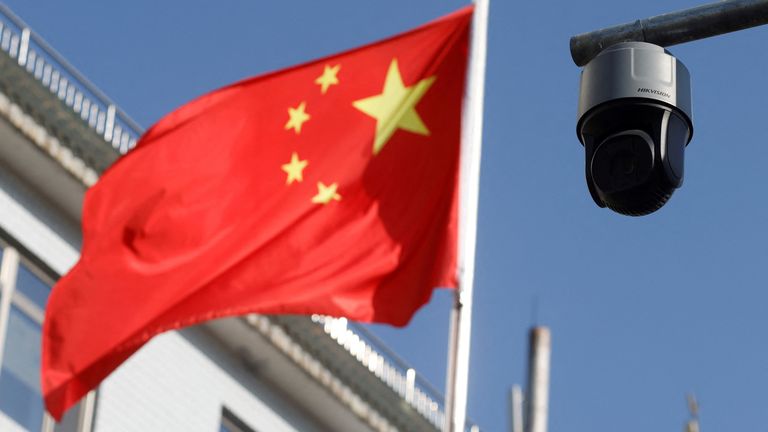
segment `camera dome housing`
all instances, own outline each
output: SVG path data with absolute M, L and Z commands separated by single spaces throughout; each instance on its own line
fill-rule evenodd
M 684 151 L 692 136 L 690 76 L 686 67 L 662 47 L 643 42 L 627 42 L 614 45 L 604 50 L 585 66 L 581 76 L 577 128 L 577 135 L 585 148 L 586 164 L 586 179 L 591 195 L 598 206 L 607 207 L 621 214 L 636 216 L 649 214 L 661 208 L 682 184 L 684 169 Z

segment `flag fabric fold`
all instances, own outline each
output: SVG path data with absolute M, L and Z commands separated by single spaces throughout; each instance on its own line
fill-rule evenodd
M 461 110 L 472 8 L 468 7 L 409 32 L 350 51 L 233 84 L 192 101 L 163 118 L 143 135 L 136 148 L 110 167 L 85 196 L 82 221 L 83 243 L 80 260 L 54 287 L 46 311 L 43 332 L 42 387 L 47 410 L 56 419 L 157 333 L 216 318 L 252 313 L 279 314 L 322 314 L 404 326 L 419 307 L 428 301 L 434 287 L 456 288 L 456 232 Z

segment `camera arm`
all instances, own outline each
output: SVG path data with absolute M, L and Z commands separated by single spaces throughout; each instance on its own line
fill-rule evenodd
M 761 25 L 768 24 L 768 0 L 726 0 L 679 11 L 664 14 L 574 36 L 570 40 L 570 48 L 572 59 L 577 66 L 584 66 L 605 48 L 620 42 L 647 42 L 664 47 L 745 29 Z

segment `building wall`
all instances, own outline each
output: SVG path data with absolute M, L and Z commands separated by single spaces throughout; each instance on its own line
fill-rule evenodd
M 55 272 L 63 274 L 75 263 L 79 255 L 80 231 L 79 225 L 58 213 L 55 208 L 36 190 L 29 185 L 22 176 L 24 170 L 40 169 L 32 163 L 26 165 L 0 158 L 0 229 L 17 241 L 27 250 Z M 19 145 L 31 145 L 23 142 L 23 136 L 0 118 L 0 146 L 18 154 Z
M 53 423 L 44 415 L 40 393 L 39 375 L 40 353 L 40 334 L 45 304 L 54 274 L 66 271 L 78 257 L 79 229 L 76 222 L 59 211 L 54 204 L 41 193 L 40 184 L 34 185 L 30 177 L 47 178 L 54 183 L 58 180 L 50 162 L 25 135 L 4 117 L 0 121 L 0 245 L 3 255 L 0 265 L 0 372 L 0 431 L 22 431 L 30 429 L 49 431 L 53 430 Z M 29 124 L 33 121 L 20 113 L 17 106 L 15 118 Z
M 182 332 L 169 332 L 156 337 L 103 382 L 99 389 L 95 425 L 95 432 L 163 431 L 206 432 L 219 431 L 224 408 L 232 412 L 240 420 L 255 431 L 314 431 L 319 430 L 306 415 L 296 410 L 271 388 L 255 379 L 235 358 L 225 352 L 200 329 L 190 329 Z

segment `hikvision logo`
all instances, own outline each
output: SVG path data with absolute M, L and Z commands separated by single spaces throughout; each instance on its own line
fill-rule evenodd
M 671 98 L 671 95 L 668 93 L 653 89 L 645 88 L 638 88 L 637 91 L 639 93 L 648 93 L 661 96 L 668 98 Z

